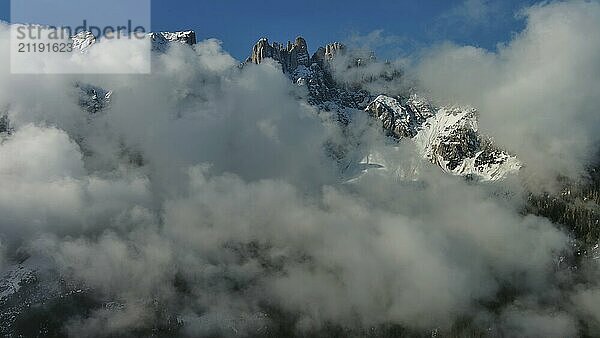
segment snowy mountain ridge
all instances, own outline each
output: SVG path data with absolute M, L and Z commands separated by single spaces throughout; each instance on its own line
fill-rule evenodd
M 263 38 L 258 41 L 246 63 L 260 64 L 266 57 L 282 63 L 282 69 L 290 78 L 293 83 L 307 88 L 309 93 L 308 101 L 322 110 L 336 112 L 339 123 L 348 124 L 360 110 L 366 112 L 375 119 L 379 120 L 385 133 L 392 138 L 398 140 L 406 138 L 413 140 L 423 157 L 440 167 L 444 172 L 484 180 L 497 180 L 517 171 L 522 166 L 516 157 L 495 146 L 490 138 L 481 134 L 478 129 L 476 109 L 469 107 L 434 107 L 425 99 L 413 93 L 403 100 L 380 93 L 375 96 L 359 86 L 340 85 L 334 78 L 331 63 L 335 61 L 336 57 L 347 52 L 347 48 L 342 44 L 336 42 L 319 48 L 310 59 L 310 63 L 306 64 L 307 44 L 303 38 L 298 37 L 295 43 L 288 42 L 288 48 L 284 49 L 282 44 L 274 43 L 269 46 L 268 39 Z M 350 66 L 359 68 L 375 58 L 371 56 L 368 60 L 356 59 Z M 286 52 L 301 49 L 301 54 Z
M 438 166 L 445 172 L 457 175 L 475 177 L 484 180 L 498 180 L 517 170 L 522 166 L 515 156 L 495 147 L 490 139 L 478 133 L 477 112 L 473 107 L 446 107 L 434 108 L 424 99 L 414 94 L 402 104 L 396 99 L 383 95 L 378 96 L 365 110 L 381 121 L 384 129 L 397 139 L 408 138 L 413 139 L 422 156 Z
M 280 63 L 283 71 L 295 85 L 307 88 L 308 93 L 307 102 L 322 111 L 331 112 L 344 129 L 357 115 L 366 113 L 380 123 L 385 134 L 396 140 L 410 139 L 414 141 L 422 156 L 439 167 L 445 172 L 482 180 L 498 180 L 518 170 L 521 164 L 515 157 L 496 147 L 489 138 L 479 133 L 477 125 L 477 114 L 475 109 L 468 107 L 434 107 L 426 99 L 410 92 L 405 99 L 391 97 L 382 92 L 376 95 L 357 84 L 350 85 L 338 83 L 334 75 L 333 64 L 338 56 L 348 56 L 349 64 L 343 66 L 360 68 L 375 60 L 374 55 L 354 59 L 343 44 L 335 42 L 319 48 L 311 57 L 305 38 L 297 37 L 293 42 L 289 41 L 285 44 L 269 42 L 268 38 L 262 38 L 257 41 L 245 63 L 259 64 L 268 58 Z M 80 105 L 92 115 L 104 109 L 110 104 L 111 91 L 83 84 L 78 84 L 81 94 Z M 165 53 L 171 43 L 196 44 L 196 34 L 192 31 L 150 33 L 146 35 L 151 39 L 153 52 Z M 74 44 L 84 51 L 96 42 L 94 36 L 88 32 L 82 32 L 73 38 Z M 364 81 L 378 80 L 375 76 Z M 333 157 L 344 157 L 344 154 L 337 154 Z
M 189 45 L 193 45 L 197 43 L 195 31 L 189 30 L 188 31 L 166 32 L 155 32 L 146 34 L 146 37 L 151 40 L 152 50 L 158 52 L 164 52 L 167 50 L 170 43 L 180 43 Z M 71 37 L 71 40 L 73 44 L 73 49 L 84 52 L 94 45 L 98 41 L 94 34 L 88 31 L 83 31 Z

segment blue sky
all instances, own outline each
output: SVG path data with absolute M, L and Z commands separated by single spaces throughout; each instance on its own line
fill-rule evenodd
M 372 0 L 366 1 L 352 0 L 338 1 L 314 0 L 292 1 L 271 0 L 255 1 L 223 0 L 152 0 L 152 31 L 194 29 L 199 39 L 217 38 L 223 41 L 225 49 L 240 60 L 246 57 L 255 41 L 262 36 L 267 36 L 272 41 L 284 42 L 301 35 L 307 39 L 311 53 L 319 46 L 332 41 L 352 42 L 360 47 L 374 48 L 379 56 L 389 58 L 410 54 L 424 47 L 447 40 L 492 49 L 500 42 L 508 41 L 514 33 L 520 31 L 524 25 L 523 20 L 516 15 L 520 9 L 536 2 L 527 0 L 458 0 L 454 1 L 434 0 L 407 1 L 401 0 Z M 0 20 L 9 21 L 9 0 L 0 0 Z

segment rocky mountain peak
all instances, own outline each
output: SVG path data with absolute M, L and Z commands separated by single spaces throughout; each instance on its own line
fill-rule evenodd
M 195 45 L 197 41 L 195 32 L 190 30 L 190 31 L 167 32 L 149 33 L 148 36 L 152 41 L 152 50 L 154 51 L 163 52 L 167 50 L 170 43 L 180 43 L 190 45 Z
M 342 53 L 345 49 L 345 45 L 338 42 L 327 44 L 327 45 L 318 49 L 312 57 L 312 61 L 317 63 L 322 66 L 323 66 L 330 62 L 338 55 Z
M 285 73 L 292 73 L 300 66 L 310 67 L 311 64 L 316 63 L 323 67 L 325 66 L 345 50 L 345 46 L 338 42 L 330 43 L 323 47 L 319 47 L 315 53 L 310 57 L 306 40 L 299 36 L 294 42 L 288 41 L 286 45 L 276 42 L 270 43 L 268 38 L 264 37 L 258 40 L 254 46 L 251 54 L 246 61 L 248 63 L 260 64 L 265 58 L 270 58 L 280 63 Z
M 293 44 L 292 44 L 289 46 L 293 48 L 297 48 L 300 50 L 308 51 L 307 50 L 307 44 L 305 39 L 299 36 L 298 36 Z
M 288 41 L 287 46 L 276 42 L 270 44 L 267 38 L 262 38 L 254 45 L 251 56 L 245 61 L 249 63 L 260 64 L 267 57 L 279 62 L 282 66 L 284 72 L 288 73 L 293 71 L 301 65 L 308 67 L 310 64 L 310 58 L 306 41 L 303 37 L 297 37 L 294 42 Z
M 73 44 L 73 48 L 74 50 L 78 50 L 83 52 L 96 43 L 96 38 L 93 33 L 87 31 L 83 31 L 71 37 L 72 42 Z
M 153 32 L 146 35 L 151 41 L 153 51 L 164 52 L 167 50 L 170 43 L 180 43 L 190 45 L 194 45 L 198 42 L 194 31 L 190 30 L 188 31 L 166 32 Z M 73 49 L 84 52 L 96 43 L 97 39 L 94 34 L 88 31 L 83 31 L 71 37 L 71 40 L 73 44 Z

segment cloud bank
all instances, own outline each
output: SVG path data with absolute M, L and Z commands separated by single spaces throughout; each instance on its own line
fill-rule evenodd
M 154 327 L 166 314 L 176 316 L 181 335 L 198 336 L 264 335 L 270 332 L 313 333 L 335 326 L 358 335 L 378 326 L 397 325 L 413 332 L 459 333 L 465 322 L 470 330 L 500 335 L 571 336 L 581 332 L 598 333 L 599 324 L 592 298 L 599 294 L 592 283 L 575 286 L 567 269 L 558 263 L 559 256 L 570 255 L 570 238 L 546 219 L 522 214 L 523 192 L 512 181 L 479 185 L 445 175 L 421 159 L 411 144 L 391 144 L 375 131 L 357 141 L 366 152 L 383 153 L 396 170 L 372 170 L 350 181 L 340 177 L 336 162 L 328 156 L 323 143 L 340 135 L 337 125 L 324 113 L 305 103 L 302 90 L 294 86 L 274 62 L 239 67 L 216 40 L 205 40 L 193 48 L 175 45 L 165 55 L 154 55 L 151 75 L 13 76 L 7 68 L 0 69 L 0 107 L 4 107 L 16 131 L 0 142 L 0 227 L 5 265 L 13 263 L 19 252 L 48 257 L 53 270 L 90 288 L 103 304 L 120 304 L 95 308 L 64 323 L 64 332 L 73 336 L 124 334 Z M 580 29 L 596 28 L 600 18 L 597 2 L 537 6 L 527 10 L 528 28 L 496 54 L 468 47 L 444 46 L 419 65 L 420 81 L 437 95 L 481 106 L 482 125 L 500 142 L 523 158 L 532 172 L 578 174 L 594 142 L 592 105 L 597 101 L 594 71 L 583 72 L 595 59 L 597 51 L 585 36 L 569 36 Z M 114 90 L 109 108 L 91 115 L 79 108 L 77 82 Z M 7 44 L 8 27 L 0 26 L 0 43 Z M 98 55 L 110 55 L 111 46 L 96 45 Z M 542 38 L 548 34 L 566 46 L 556 46 Z M 108 58 L 105 67 L 119 67 L 120 60 Z
M 429 51 L 416 67 L 416 76 L 422 85 L 435 97 L 444 102 L 470 104 L 477 106 L 481 114 L 480 123 L 481 128 L 507 149 L 514 152 L 524 161 L 529 173 L 538 177 L 538 181 L 547 181 L 558 175 L 576 178 L 584 173 L 584 167 L 595 159 L 599 138 L 597 131 L 600 124 L 598 110 L 600 105 L 598 80 L 600 73 L 600 43 L 593 32 L 600 30 L 600 3 L 593 1 L 545 3 L 524 9 L 521 14 L 526 18 L 526 28 L 507 43 L 498 45 L 497 52 L 469 46 L 459 46 L 448 43 Z

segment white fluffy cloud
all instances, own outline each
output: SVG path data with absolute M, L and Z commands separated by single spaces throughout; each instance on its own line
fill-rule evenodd
M 270 308 L 292 317 L 295 330 L 315 330 L 330 324 L 357 329 L 395 323 L 414 330 L 442 329 L 446 333 L 460 318 L 474 318 L 474 326 L 509 331 L 553 324 L 567 335 L 578 329 L 573 312 L 556 312 L 553 305 L 565 301 L 557 282 L 555 258 L 568 250 L 569 238 L 546 219 L 521 215 L 522 196 L 505 183 L 478 185 L 444 175 L 424 162 L 407 144 L 393 147 L 367 132 L 360 143 L 363 148 L 375 148 L 399 167 L 397 171 L 371 171 L 349 182 L 337 176 L 335 162 L 326 155 L 322 143 L 340 133 L 325 114 L 304 103 L 302 96 L 273 62 L 240 68 L 215 40 L 207 40 L 193 48 L 178 46 L 154 58 L 152 75 L 29 77 L 11 76 L 5 68 L 0 75 L 0 108 L 5 107 L 17 131 L 0 142 L 0 214 L 0 226 L 9 260 L 18 248 L 49 256 L 63 276 L 82 282 L 106 299 L 124 304 L 123 310 L 98 309 L 89 316 L 70 320 L 66 331 L 75 336 L 101 330 L 109 335 L 150 325 L 157 319 L 154 304 L 183 318 L 184 332 L 191 336 L 259 331 L 275 319 L 262 314 Z M 593 60 L 594 49 L 572 61 L 571 49 L 556 48 L 557 57 L 535 61 L 550 44 L 538 36 L 553 28 L 560 43 L 583 49 L 585 37 L 566 39 L 562 34 L 595 27 L 597 4 L 551 4 L 529 9 L 529 28 L 498 53 L 451 45 L 432 55 L 419 67 L 422 82 L 435 92 L 481 106 L 483 127 L 535 169 L 542 163 L 560 173 L 576 173 L 594 140 L 589 113 L 596 89 L 581 86 L 575 79 L 593 81 L 593 73 L 581 73 Z M 91 116 L 77 107 L 76 81 L 114 90 L 110 108 Z M 490 312 L 485 305 L 495 301 L 507 286 L 526 302 L 501 304 L 502 311 Z M 548 95 L 575 88 L 580 90 L 547 102 Z M 563 82 L 534 81 L 542 73 L 554 80 L 561 75 Z M 569 121 L 576 132 L 567 132 L 556 125 Z M 566 13 L 556 24 L 548 25 L 546 20 L 555 20 L 559 9 Z M 142 159 L 130 163 L 133 152 Z M 527 313 L 526 322 L 516 313 Z
M 499 45 L 497 51 L 490 51 L 475 47 L 446 44 L 431 50 L 419 64 L 416 72 L 424 88 L 428 89 L 436 98 L 453 103 L 471 104 L 479 108 L 481 115 L 481 128 L 495 138 L 498 143 L 515 153 L 525 162 L 528 172 L 546 181 L 559 174 L 575 178 L 582 173 L 585 165 L 595 158 L 595 148 L 600 140 L 597 132 L 600 122 L 598 113 L 600 88 L 597 81 L 600 77 L 600 43 L 594 33 L 600 30 L 600 4 L 596 2 L 573 1 L 535 5 L 522 11 L 527 23 L 526 28 L 506 44 Z

